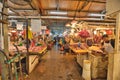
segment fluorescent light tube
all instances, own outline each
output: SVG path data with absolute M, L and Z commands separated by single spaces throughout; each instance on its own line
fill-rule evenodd
M 67 14 L 67 12 L 57 11 L 50 11 L 49 14 L 54 14 L 65 15 Z
M 105 16 L 105 14 L 101 14 L 92 13 L 87 15 L 91 16 Z

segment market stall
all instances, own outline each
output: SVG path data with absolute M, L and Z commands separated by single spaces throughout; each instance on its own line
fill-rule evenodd
M 86 65 L 88 64 L 83 62 L 86 60 L 88 60 L 90 62 L 90 66 L 91 78 L 94 79 L 106 79 L 107 77 L 108 58 L 108 53 L 112 52 L 114 47 L 114 28 L 112 25 L 112 29 L 108 24 L 106 25 L 100 25 L 96 27 L 94 27 L 90 25 L 89 26 L 86 22 L 82 22 L 82 24 L 77 25 L 73 28 L 71 28 L 71 32 L 69 34 L 71 35 L 67 35 L 66 42 L 70 43 L 69 44 L 69 47 L 70 53 L 74 53 L 76 56 L 76 60 L 79 65 L 84 69 L 84 65 L 86 64 Z M 106 35 L 108 36 L 105 36 L 110 38 L 108 39 L 107 37 L 107 42 L 109 40 L 113 43 L 112 47 L 108 47 L 110 45 L 105 45 L 105 44 L 101 42 L 104 40 L 103 36 Z M 108 48 L 107 50 L 105 47 L 107 46 Z M 90 27 L 92 28 L 88 28 L 88 26 Z M 104 44 L 104 47 L 103 46 Z
M 29 65 L 30 69 L 29 67 L 29 73 L 32 71 L 39 62 L 43 54 L 44 55 L 45 54 L 47 50 L 47 46 L 45 45 L 41 46 L 35 46 L 31 48 L 29 48 L 29 52 L 30 50 L 29 55 L 30 53 L 29 58 Z

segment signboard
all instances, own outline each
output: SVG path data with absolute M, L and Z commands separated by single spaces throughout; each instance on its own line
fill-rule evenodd
M 17 27 L 16 25 L 17 29 L 18 30 L 23 30 L 23 23 L 17 23 Z
M 40 30 L 41 29 L 42 30 L 46 30 L 48 28 L 45 26 L 41 26 Z
M 31 26 L 32 32 L 36 32 L 34 33 L 39 32 L 40 32 L 41 23 L 41 19 L 31 19 Z
M 116 15 L 117 12 L 120 12 L 120 0 L 105 0 L 107 1 L 106 6 L 107 15 Z

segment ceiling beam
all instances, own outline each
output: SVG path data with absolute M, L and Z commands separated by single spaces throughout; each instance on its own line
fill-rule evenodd
M 98 16 L 75 16 L 79 18 L 79 17 L 82 18 L 101 18 Z M 73 16 L 69 15 L 71 16 L 62 15 L 58 15 L 56 16 L 67 17 L 74 17 L 74 14 Z M 18 15 L 14 13 L 10 13 L 7 15 L 12 16 L 18 16 Z M 52 17 L 57 15 L 41 15 L 44 16 L 52 16 Z
M 79 12 L 83 12 L 96 13 L 101 13 L 101 11 L 90 11 L 86 10 L 82 10 Z M 72 10 L 67 10 L 67 11 L 63 9 L 58 10 L 60 11 L 64 11 L 69 12 L 76 12 L 74 11 L 78 12 L 80 11 Z M 55 11 L 55 9 L 45 9 L 43 10 L 50 11 Z
M 28 9 L 24 8 L 26 9 L 14 8 L 12 9 L 19 11 L 25 11 L 23 10 L 27 11 L 27 10 L 29 11 L 32 10 L 30 11 L 35 10 L 37 9 L 27 8 Z M 101 11 L 90 11 L 86 10 L 82 10 L 79 12 L 83 12 L 88 13 L 86 12 L 93 13 L 101 13 Z M 47 12 L 51 11 L 55 11 L 55 9 L 42 9 L 45 11 L 49 11 Z M 74 11 L 78 12 L 80 11 L 73 10 L 69 10 L 66 12 L 76 12 Z M 63 12 L 67 10 L 61 9 L 58 11 L 63 11 Z
M 42 18 L 40 19 L 56 19 L 69 20 L 73 20 L 73 17 L 69 17 L 57 16 L 26 16 L 26 18 L 34 18 L 38 19 Z M 95 21 L 95 22 L 99 21 L 103 21 L 104 23 L 104 21 L 111 22 L 115 22 L 115 20 L 103 20 L 99 18 L 75 18 L 75 20 L 88 21 Z M 25 18 L 24 16 L 9 16 L 9 20 L 11 17 L 12 19 L 16 18 L 20 19 L 18 18 Z
M 99 16 L 75 16 L 78 18 L 102 18 Z M 66 17 L 74 17 L 74 15 L 58 15 L 57 16 Z M 56 15 L 42 15 L 45 16 L 56 16 Z
M 63 0 L 66 1 L 88 1 L 89 2 L 90 1 L 94 3 L 100 3 L 105 4 L 107 2 L 103 1 L 99 1 L 87 0 Z

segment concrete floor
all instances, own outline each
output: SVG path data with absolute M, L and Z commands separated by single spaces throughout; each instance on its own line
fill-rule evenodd
M 80 75 L 80 71 L 79 73 L 78 67 L 74 59 L 74 55 L 68 54 L 65 55 L 61 54 L 60 53 L 60 52 L 57 47 L 58 46 L 54 46 L 54 48 L 50 51 L 48 51 L 46 55 L 44 55 L 41 61 L 32 73 L 29 75 L 28 80 L 82 80 L 81 76 Z

